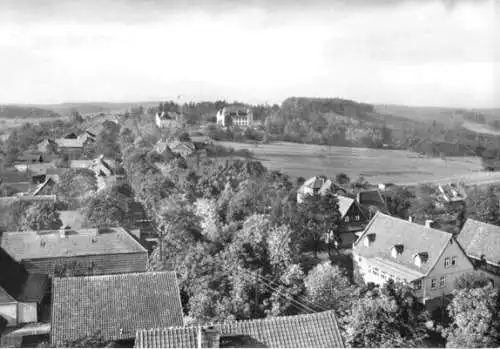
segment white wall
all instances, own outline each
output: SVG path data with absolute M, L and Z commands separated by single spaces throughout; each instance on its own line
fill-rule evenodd
M 19 324 L 37 322 L 37 304 L 35 303 L 25 303 L 19 302 L 18 305 L 18 322 Z
M 455 287 L 456 279 L 463 275 L 465 273 L 470 273 L 474 271 L 473 265 L 460 248 L 456 241 L 451 240 L 454 242 L 449 244 L 434 268 L 430 273 L 426 282 L 426 292 L 425 297 L 429 299 L 440 296 L 444 293 L 446 295 L 451 294 Z M 450 264 L 447 268 L 443 265 L 447 256 L 451 262 L 452 257 L 457 257 L 455 267 Z M 441 276 L 445 276 L 446 280 L 444 287 L 440 287 L 439 280 Z M 433 289 L 431 287 L 431 279 L 435 278 L 437 282 L 437 288 Z
M 9 304 L 4 304 L 0 305 L 0 316 L 4 317 L 8 322 L 8 326 L 13 326 L 17 325 L 17 304 L 15 303 L 7 303 Z

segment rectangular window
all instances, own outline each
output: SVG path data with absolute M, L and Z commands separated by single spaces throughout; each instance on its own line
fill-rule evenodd
M 444 260 L 444 267 L 447 268 L 450 266 L 450 258 L 448 257 L 447 256 Z
M 458 265 L 457 264 L 457 257 L 453 256 L 455 257 L 452 257 L 451 261 L 451 265 L 454 266 Z
M 437 287 L 437 283 L 435 278 L 434 278 L 432 279 L 431 280 L 431 289 L 435 289 Z
M 422 287 L 422 280 L 417 280 L 413 282 L 414 289 L 416 290 L 420 290 Z
M 360 220 L 360 216 L 358 214 L 356 217 L 355 215 L 355 220 L 358 221 Z
M 440 281 L 439 286 L 440 288 L 444 288 L 446 285 L 446 278 L 447 277 L 443 276 L 441 278 L 440 276 Z

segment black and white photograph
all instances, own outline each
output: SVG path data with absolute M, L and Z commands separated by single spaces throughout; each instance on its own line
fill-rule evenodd
M 500 0 L 0 0 L 0 348 L 500 348 Z

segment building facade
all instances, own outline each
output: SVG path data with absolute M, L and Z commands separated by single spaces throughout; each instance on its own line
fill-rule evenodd
M 474 267 L 462 248 L 452 234 L 425 226 L 413 223 L 377 212 L 353 246 L 353 259 L 359 270 L 365 282 L 370 282 L 381 285 L 391 279 L 395 281 L 412 285 L 417 297 L 421 299 L 424 303 L 438 297 L 450 295 L 455 288 L 457 279 L 464 275 L 474 271 Z
M 223 108 L 218 111 L 216 116 L 218 125 L 224 127 L 228 127 L 235 126 L 244 128 L 253 126 L 253 112 L 250 108 L 242 107 L 229 106 Z

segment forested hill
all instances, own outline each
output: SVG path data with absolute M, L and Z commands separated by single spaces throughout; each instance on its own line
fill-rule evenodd
M 51 118 L 60 117 L 60 115 L 54 111 L 35 107 L 31 107 L 8 105 L 0 105 L 0 118 Z

